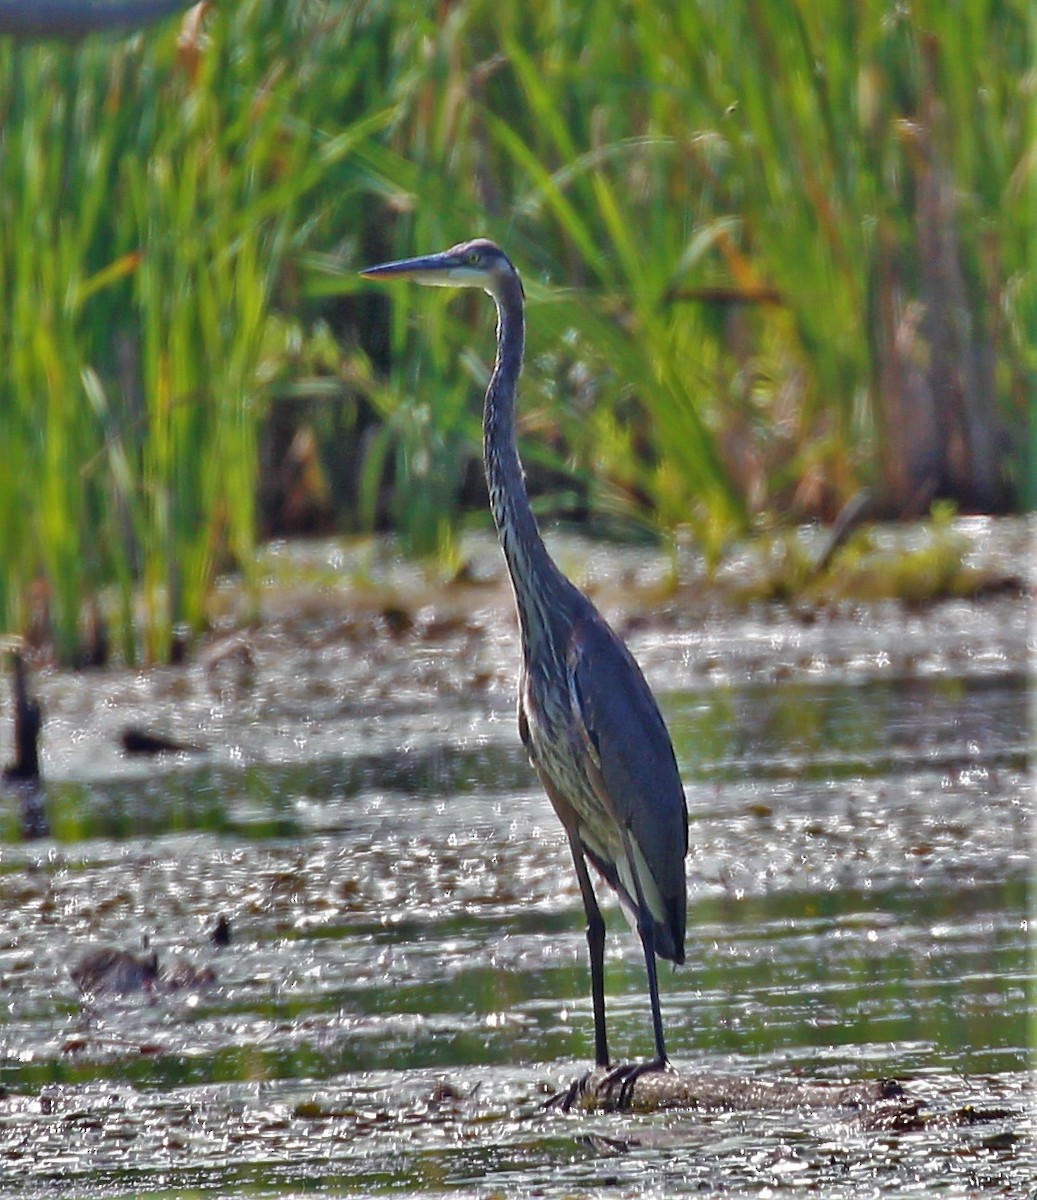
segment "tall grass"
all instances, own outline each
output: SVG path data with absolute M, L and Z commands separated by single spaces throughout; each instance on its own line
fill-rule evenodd
M 1028 261 L 1033 185 L 1032 20 L 1021 0 L 958 5 L 694 0 L 676 7 L 534 0 L 519 10 L 481 0 L 411 6 L 248 0 L 209 13 L 205 42 L 178 48 L 175 28 L 70 47 L 0 45 L 0 437 L 9 466 L 0 473 L 0 626 L 48 622 L 62 658 L 76 656 L 90 604 L 111 616 L 124 657 L 166 657 L 176 625 L 201 626 L 218 569 L 253 570 L 258 436 L 276 392 L 315 396 L 309 418 L 319 432 L 343 428 L 326 414 L 350 406 L 357 509 L 341 521 L 362 528 L 388 517 L 412 551 L 448 553 L 460 518 L 462 485 L 479 453 L 478 398 L 493 352 L 486 302 L 411 289 L 376 295 L 353 272 L 373 259 L 434 249 L 479 232 L 498 238 L 523 270 L 529 296 L 529 353 L 521 406 L 526 461 L 569 480 L 595 510 L 664 530 L 687 527 L 715 560 L 735 533 L 780 519 L 831 515 L 864 484 L 876 488 L 895 512 L 943 493 L 988 508 L 1035 496 L 1023 435 L 1034 388 L 1034 284 Z M 321 380 L 285 382 L 295 362 L 320 362 Z M 288 344 L 320 347 L 294 357 Z
M 1027 259 L 1032 163 L 1031 47 L 1026 9 L 1012 0 L 971 6 L 862 4 L 837 8 L 808 0 L 724 5 L 701 1 L 679 6 L 535 5 L 521 18 L 501 6 L 459 5 L 430 38 L 438 87 L 414 98 L 412 124 L 397 127 L 404 193 L 395 249 L 407 253 L 485 229 L 500 236 L 529 274 L 551 280 L 550 296 L 533 294 L 526 413 L 542 425 L 538 402 L 557 412 L 557 400 L 585 406 L 584 434 L 567 448 L 604 500 L 633 506 L 664 527 L 688 523 L 704 546 L 720 553 L 728 537 L 759 520 L 833 514 L 864 484 L 877 490 L 888 512 L 905 512 L 939 494 L 985 508 L 1008 505 L 1026 489 L 1024 434 L 1033 380 L 1032 337 L 1033 285 Z M 415 127 L 449 130 L 448 146 L 411 182 L 433 143 Z M 441 222 L 445 178 L 455 219 L 440 237 L 426 231 Z
M 172 38 L 91 43 L 73 49 L 0 45 L 0 107 L 4 114 L 3 155 L 0 161 L 0 339 L 0 435 L 10 464 L 0 483 L 0 624 L 10 629 L 44 619 L 59 656 L 69 661 L 81 653 L 85 600 L 112 616 L 127 660 L 167 658 L 176 626 L 201 627 L 215 571 L 225 564 L 253 572 L 257 427 L 263 411 L 257 371 L 273 297 L 286 255 L 301 243 L 314 216 L 300 204 L 347 153 L 355 130 L 347 126 L 322 139 L 305 113 L 310 74 L 288 71 L 288 52 L 312 46 L 321 31 L 301 28 L 275 4 L 239 5 L 232 19 L 213 23 L 209 42 L 192 54 Z M 378 107 L 355 123 L 367 132 L 382 120 Z

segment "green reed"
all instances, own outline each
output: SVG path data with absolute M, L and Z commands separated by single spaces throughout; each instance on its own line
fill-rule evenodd
M 299 205 L 349 151 L 350 128 L 318 140 L 313 122 L 299 119 L 309 75 L 288 70 L 290 57 L 320 32 L 296 27 L 280 5 L 252 3 L 208 27 L 209 42 L 195 55 L 176 47 L 174 35 L 62 47 L 0 47 L 0 103 L 6 116 L 0 168 L 0 291 L 4 308 L 0 370 L 0 433 L 9 461 L 0 483 L 0 626 L 14 629 L 43 624 L 62 660 L 78 657 L 90 608 L 112 620 L 124 658 L 166 658 L 177 626 L 201 628 L 216 572 L 234 566 L 249 580 L 254 568 L 257 433 L 265 404 L 256 376 L 269 314 L 285 259 L 316 216 Z M 382 120 L 376 111 L 359 122 L 365 128 Z
M 412 253 L 479 231 L 499 237 L 531 280 L 530 345 L 523 410 L 530 425 L 554 427 L 573 472 L 592 488 L 595 503 L 639 513 L 664 529 L 687 524 L 712 555 L 750 522 L 832 514 L 864 484 L 888 492 L 891 509 L 908 509 L 912 480 L 902 458 L 914 407 L 931 402 L 939 415 L 914 432 L 914 451 L 954 422 L 958 394 L 963 400 L 962 436 L 977 438 L 965 476 L 949 483 L 994 505 L 1026 491 L 1024 436 L 1034 366 L 1027 327 L 1035 300 L 1026 256 L 1032 151 L 1026 85 L 1030 43 L 1026 9 L 1014 0 L 969 6 L 863 4 L 839 8 L 810 0 L 722 5 L 702 0 L 683 6 L 535 4 L 519 14 L 484 3 L 459 4 L 441 24 L 426 20 L 424 58 L 408 80 L 390 145 L 371 160 L 389 192 L 396 231 L 392 251 Z M 465 309 L 470 340 L 486 362 L 485 313 Z M 941 380 L 925 362 L 942 353 L 948 361 Z M 425 306 L 425 300 L 401 292 L 393 303 Z
M 1033 197 L 1032 22 L 1021 0 L 964 5 L 696 0 L 676 7 L 535 0 L 520 12 L 485 0 L 410 7 L 247 0 L 209 13 L 204 44 L 177 48 L 175 23 L 135 37 L 68 45 L 0 45 L 0 446 L 0 626 L 50 632 L 63 659 L 76 657 L 93 609 L 107 617 L 126 659 L 166 657 L 176 625 L 201 628 L 218 571 L 252 573 L 259 431 L 278 394 L 310 396 L 315 427 L 338 405 L 354 413 L 357 511 L 339 515 L 343 527 L 366 528 L 387 516 L 411 551 L 452 556 L 464 483 L 479 456 L 478 399 L 492 360 L 492 324 L 483 297 L 369 288 L 353 272 L 372 259 L 435 249 L 479 232 L 498 238 L 522 269 L 529 297 L 529 351 L 520 412 L 524 457 L 606 516 L 668 532 L 685 527 L 715 563 L 733 538 L 751 526 L 832 513 L 862 485 L 905 490 L 902 444 L 937 360 L 962 384 L 963 425 L 995 452 L 982 486 L 1032 502 L 1035 485 L 1023 435 L 1034 384 L 1034 287 L 1027 256 Z M 320 378 L 290 380 L 304 362 L 320 363 Z

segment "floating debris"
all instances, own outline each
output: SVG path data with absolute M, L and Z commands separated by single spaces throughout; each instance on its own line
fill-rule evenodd
M 178 753 L 197 754 L 205 752 L 203 747 L 135 726 L 128 726 L 121 732 L 120 741 L 124 752 L 131 755 L 155 755 L 167 753 Z

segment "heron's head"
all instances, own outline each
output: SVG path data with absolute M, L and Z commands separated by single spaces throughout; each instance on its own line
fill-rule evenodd
M 456 245 L 445 251 L 430 255 L 390 262 L 365 269 L 359 273 L 366 278 L 400 278 L 431 286 L 464 287 L 479 287 L 498 299 L 509 287 L 522 286 L 517 271 L 505 253 L 494 242 L 481 238 Z

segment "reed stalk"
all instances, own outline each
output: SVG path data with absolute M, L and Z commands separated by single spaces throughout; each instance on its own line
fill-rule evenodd
M 1034 285 L 1029 260 L 1033 191 L 1032 15 L 1021 0 L 987 0 L 969 5 L 692 0 L 678 6 L 533 1 L 521 11 L 479 0 L 394 10 L 388 6 L 248 0 L 209 11 L 203 36 L 178 40 L 176 26 L 75 45 L 0 44 L 0 445 L 0 626 L 52 639 L 61 660 L 82 658 L 93 613 L 103 617 L 127 661 L 168 657 L 176 627 L 203 628 L 216 575 L 233 568 L 254 584 L 258 442 L 268 409 L 284 395 L 313 397 L 309 419 L 327 437 L 351 430 L 356 510 L 338 516 L 346 529 L 390 522 L 411 552 L 451 555 L 479 450 L 478 399 L 492 359 L 492 328 L 480 298 L 452 299 L 411 289 L 373 298 L 354 273 L 371 260 L 439 248 L 479 232 L 498 238 L 522 269 L 529 297 L 529 350 L 521 404 L 523 456 L 565 508 L 576 494 L 591 511 L 670 535 L 686 528 L 714 563 L 746 529 L 834 514 L 864 485 L 894 514 L 923 510 L 937 497 L 989 511 L 1033 503 Z M 320 363 L 320 379 L 287 379 L 300 362 Z M 337 405 L 353 414 L 346 423 L 327 419 Z

